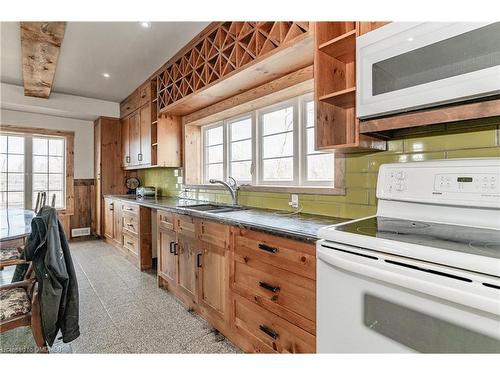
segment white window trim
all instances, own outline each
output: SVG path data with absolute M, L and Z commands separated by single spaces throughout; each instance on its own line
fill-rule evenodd
M 231 147 L 233 142 L 231 138 L 230 126 L 231 124 L 242 120 L 249 119 L 251 120 L 251 137 L 250 139 L 252 144 L 251 157 L 252 157 L 251 164 L 251 171 L 252 179 L 249 181 L 238 181 L 244 184 L 248 184 L 255 185 L 256 181 L 255 168 L 256 168 L 255 163 L 256 158 L 255 151 L 255 119 L 255 113 L 251 112 L 224 120 L 223 122 L 227 133 L 227 138 L 225 139 L 227 144 L 226 150 L 227 166 L 224 170 L 225 174 L 227 174 L 226 178 L 227 180 L 227 176 L 231 176 L 231 161 L 232 163 L 231 155 L 232 151 Z M 245 140 L 249 140 L 247 139 L 238 140 L 237 142 Z
M 201 158 L 201 167 L 202 185 L 186 186 L 191 187 L 215 188 L 208 181 L 206 177 L 208 164 L 204 164 L 207 150 L 206 139 L 206 130 L 223 125 L 224 144 L 223 175 L 225 181 L 230 175 L 230 153 L 231 144 L 229 128 L 229 124 L 245 118 L 252 118 L 252 181 L 242 181 L 242 190 L 251 191 L 276 191 L 291 192 L 318 194 L 345 194 L 342 181 L 337 180 L 343 171 L 344 158 L 334 158 L 334 172 L 333 181 L 307 181 L 307 133 L 306 122 L 307 118 L 306 103 L 313 100 L 313 94 L 309 93 L 300 96 L 220 121 L 213 124 L 202 126 L 201 133 L 201 143 L 202 147 Z M 293 131 L 294 137 L 294 164 L 293 181 L 267 181 L 263 180 L 262 136 L 262 116 L 270 112 L 293 105 L 294 111 L 294 127 Z

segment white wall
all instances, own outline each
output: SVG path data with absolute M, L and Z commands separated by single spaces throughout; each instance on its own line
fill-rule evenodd
M 94 178 L 94 142 L 93 121 L 84 120 L 60 117 L 42 114 L 0 109 L 0 124 L 39 128 L 73 131 L 75 132 L 74 165 L 74 178 L 79 179 Z
M 74 168 L 74 179 L 94 178 L 94 152 L 93 121 L 100 116 L 120 117 L 119 103 L 96 99 L 57 93 L 51 93 L 49 99 L 36 98 L 24 96 L 24 88 L 21 86 L 8 84 L 0 82 L 0 125 L 10 125 L 70 131 L 75 131 Z

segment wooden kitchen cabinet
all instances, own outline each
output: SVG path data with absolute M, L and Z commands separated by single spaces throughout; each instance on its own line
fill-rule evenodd
M 141 133 L 139 112 L 135 110 L 129 117 L 129 138 L 130 162 L 129 166 L 139 166 L 139 158 L 141 151 L 141 142 L 140 133 Z
M 146 104 L 139 109 L 139 127 L 140 132 L 139 139 L 140 149 L 138 157 L 138 165 L 151 165 L 151 116 L 149 104 Z
M 126 117 L 121 120 L 121 124 L 122 156 L 122 166 L 125 168 L 131 166 L 130 149 L 130 117 Z
M 112 199 L 106 198 L 104 200 L 104 212 L 103 219 L 104 217 L 103 233 L 106 238 L 110 239 L 114 239 L 114 228 L 115 224 L 114 213 L 114 207 L 115 203 Z
M 176 234 L 173 229 L 173 215 L 167 212 L 157 211 L 157 224 L 158 231 L 157 242 L 158 264 L 158 282 L 160 286 L 162 279 L 167 283 L 162 283 L 170 290 L 174 290 L 177 284 L 177 253 Z
M 178 262 L 177 275 L 178 291 L 185 296 L 184 297 L 185 302 L 190 306 L 197 303 L 197 287 L 196 283 L 197 277 L 197 266 L 198 242 L 196 238 L 178 234 L 177 237 L 177 252 Z
M 121 167 L 122 161 L 122 151 L 120 139 L 122 126 L 118 118 L 100 117 L 94 123 L 94 156 L 95 178 L 94 182 L 95 190 L 95 206 L 93 214 L 93 225 L 94 233 L 98 236 L 104 236 L 104 220 L 105 210 L 104 195 L 115 194 L 124 194 L 125 190 L 124 181 L 126 174 Z

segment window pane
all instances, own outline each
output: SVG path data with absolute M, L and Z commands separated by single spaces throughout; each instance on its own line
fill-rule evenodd
M 11 191 L 23 192 L 24 190 L 24 174 L 22 173 L 9 173 L 8 176 L 8 190 Z
M 7 172 L 7 155 L 5 154 L 0 154 L 0 172 Z
M 63 156 L 64 152 L 64 140 L 62 139 L 49 139 L 49 155 L 62 156 Z
M 208 146 L 218 144 L 222 144 L 223 142 L 223 128 L 224 127 L 221 126 L 213 128 L 207 130 L 205 134 L 207 139 L 206 143 Z
M 9 154 L 8 157 L 8 172 L 24 172 L 24 155 L 13 155 Z M 9 139 L 10 141 L 10 136 Z
M 63 203 L 63 198 L 62 191 L 49 191 L 47 197 L 47 204 L 50 205 L 52 204 L 53 195 L 57 196 L 56 197 L 55 204 L 55 208 L 61 208 L 64 206 Z
M 0 173 L 0 191 L 6 191 L 7 189 L 7 173 Z
M 248 140 L 240 141 L 231 143 L 231 160 L 235 161 L 238 160 L 251 160 L 252 158 L 252 140 L 250 139 Z
M 247 139 L 252 137 L 252 126 L 251 128 L 252 123 L 251 118 L 247 118 L 247 119 L 237 121 L 230 124 L 231 132 L 231 141 L 235 141 L 243 139 Z
M 263 158 L 267 158 L 287 156 L 293 156 L 293 132 L 288 133 L 280 134 L 269 136 L 263 138 Z
M 8 207 L 11 208 L 23 208 L 24 206 L 24 193 L 22 192 L 9 192 L 7 196 L 8 196 Z
M 7 208 L 7 192 L 0 192 L 0 209 L 4 209 Z M 2 216 L 2 220 L 4 220 L 3 214 Z
M 218 163 L 223 161 L 223 145 L 218 145 L 220 146 L 212 146 L 207 148 L 207 163 Z
M 0 138 L 0 152 L 3 153 L 7 153 L 7 136 L 1 135 Z
M 293 130 L 293 108 L 291 105 L 290 107 L 267 113 L 262 116 L 262 129 L 264 135 L 273 134 Z
M 263 161 L 263 168 L 264 180 L 269 181 L 293 181 L 293 158 L 282 158 L 280 159 L 272 159 Z
M 210 179 L 223 179 L 223 164 L 221 163 L 219 164 L 211 164 L 207 166 L 207 180 Z
M 33 138 L 33 154 L 36 155 L 47 155 L 48 153 L 48 139 L 46 138 Z
M 63 181 L 62 174 L 50 174 L 49 177 L 49 190 L 63 190 Z
M 46 191 L 48 188 L 48 175 L 46 174 L 33 174 L 33 190 L 36 191 Z
M 48 157 L 44 156 L 33 156 L 33 164 L 32 169 L 33 167 L 33 172 L 35 172 L 41 173 L 39 172 L 47 173 L 48 171 Z
M 24 137 L 14 136 L 8 136 L 8 153 L 21 154 L 25 153 L 24 152 Z
M 250 161 L 241 161 L 239 162 L 232 162 L 231 165 L 231 170 L 230 175 L 238 181 L 250 181 L 252 180 L 251 169 L 252 162 Z
M 314 118 L 315 115 L 314 110 L 314 101 L 310 101 L 306 103 L 306 127 L 310 127 L 314 126 L 315 123 Z
M 50 156 L 49 159 L 49 172 L 54 173 L 62 173 L 63 171 L 63 158 L 61 157 L 56 157 Z
M 307 156 L 307 179 L 310 181 L 333 181 L 333 172 L 334 168 L 333 161 L 333 155 L 327 153 L 325 154 L 319 154 Z

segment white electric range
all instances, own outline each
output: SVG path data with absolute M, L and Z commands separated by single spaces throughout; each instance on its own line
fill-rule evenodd
M 377 215 L 320 229 L 317 247 L 317 349 L 319 353 L 361 352 L 365 353 L 386 352 L 493 352 L 500 353 L 500 158 L 471 158 L 382 165 L 379 171 L 377 187 Z

